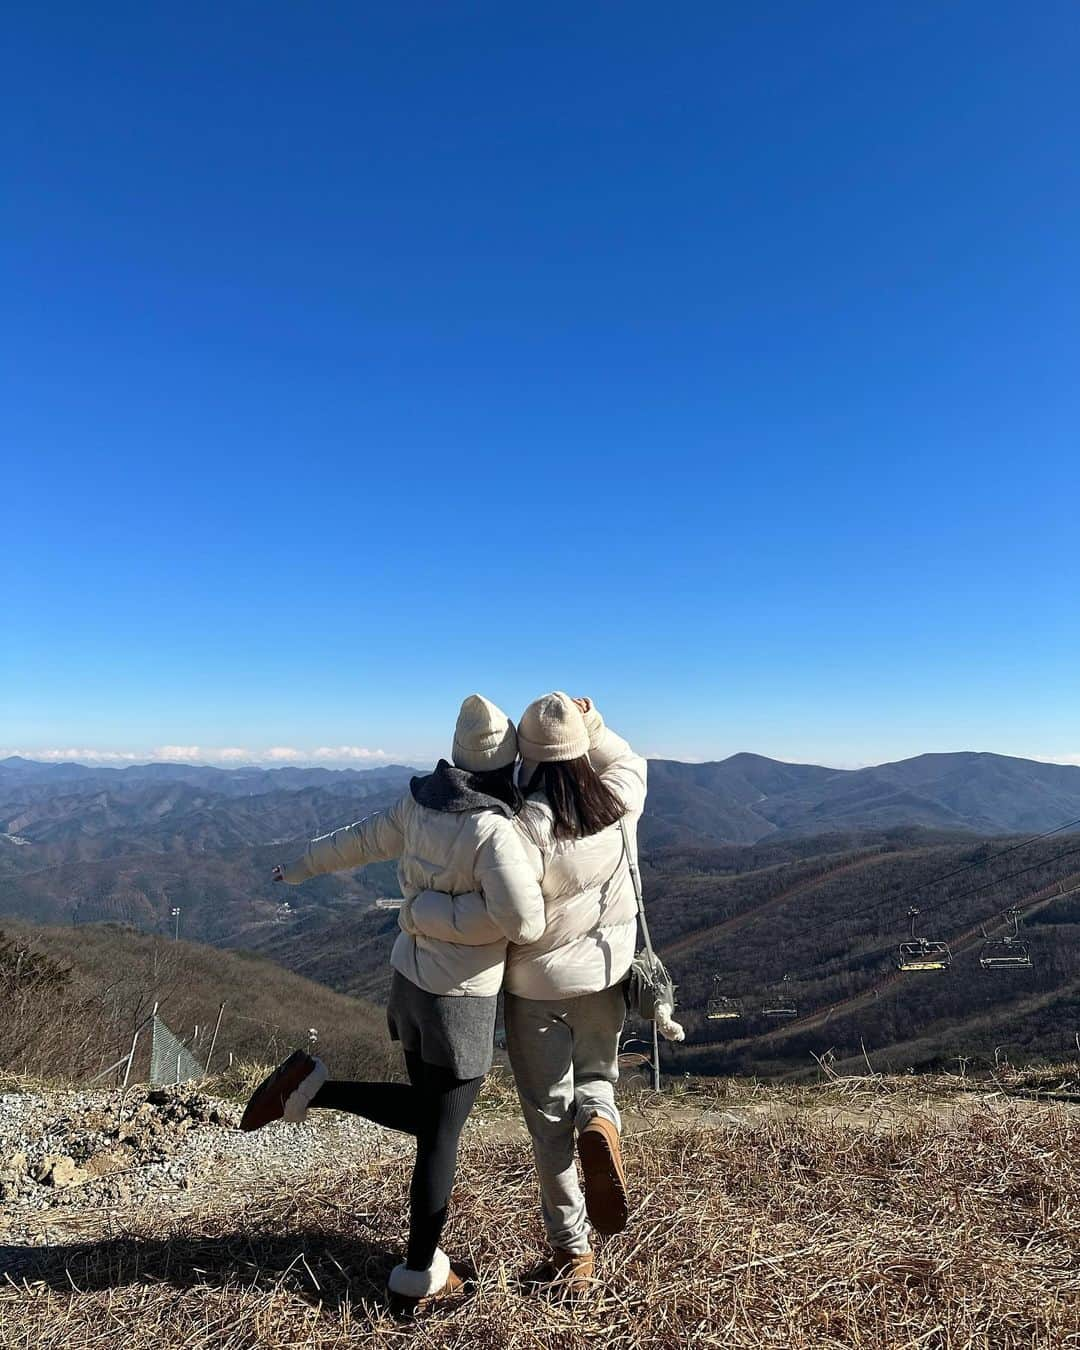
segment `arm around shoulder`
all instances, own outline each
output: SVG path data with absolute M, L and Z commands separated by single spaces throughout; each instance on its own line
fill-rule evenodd
M 538 881 L 538 866 L 530 856 L 513 822 L 504 817 L 499 817 L 477 851 L 475 875 L 491 919 L 510 942 L 519 945 L 526 945 L 540 939 L 546 926 L 544 899 Z

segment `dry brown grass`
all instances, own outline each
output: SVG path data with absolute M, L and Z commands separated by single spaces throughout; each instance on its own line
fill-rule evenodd
M 318 1028 L 320 1051 L 343 1077 L 380 1077 L 397 1061 L 385 1029 L 385 1013 L 372 1005 L 337 993 L 249 953 L 221 950 L 108 925 L 88 924 L 73 928 L 40 928 L 6 917 L 0 939 L 0 1078 L 11 1081 L 22 1077 L 73 1082 L 85 1081 L 128 1053 L 133 1034 L 157 1002 L 162 1018 L 179 1037 L 188 1039 L 197 1023 L 203 1031 L 195 1056 L 206 1057 L 220 1004 L 226 1004 L 215 1049 L 215 1066 L 225 1066 L 229 1058 L 278 1062 L 298 1045 L 307 1045 L 309 1027 Z M 143 1034 L 135 1058 L 134 1077 L 148 1077 L 150 1037 Z
M 541 1240 L 531 1160 L 524 1140 L 499 1138 L 480 1121 L 467 1138 L 446 1247 L 480 1273 L 476 1295 L 402 1329 L 381 1312 L 381 1287 L 401 1245 L 408 1165 L 401 1159 L 350 1167 L 293 1188 L 231 1198 L 225 1193 L 180 1221 L 145 1216 L 136 1229 L 75 1247 L 5 1252 L 9 1279 L 0 1288 L 0 1345 L 28 1350 L 242 1350 L 247 1347 L 404 1346 L 520 1350 L 669 1349 L 677 1346 L 974 1348 L 1080 1346 L 1080 1117 L 1063 1107 L 982 1105 L 947 1118 L 914 1115 L 887 1131 L 846 1128 L 804 1115 L 727 1129 L 663 1122 L 627 1138 L 625 1152 L 637 1202 L 629 1231 L 601 1246 L 596 1296 L 568 1308 L 520 1291 L 517 1277 L 535 1259 Z

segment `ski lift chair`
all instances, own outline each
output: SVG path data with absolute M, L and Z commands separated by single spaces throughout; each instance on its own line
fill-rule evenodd
M 911 928 L 910 940 L 901 943 L 899 947 L 898 960 L 898 969 L 902 971 L 935 971 L 948 969 L 952 963 L 952 954 L 946 942 L 919 936 L 916 932 L 916 922 L 920 912 L 917 907 L 911 907 L 908 912 Z
M 706 1015 L 707 1020 L 713 1021 L 736 1020 L 742 1017 L 741 1009 L 736 1001 L 720 994 L 720 979 L 717 975 L 714 979 L 713 991 L 707 1002 Z
M 762 1015 L 769 1018 L 776 1019 L 794 1018 L 798 1016 L 798 1009 L 794 1001 L 787 992 L 786 986 L 788 985 L 790 977 L 785 975 L 776 996 L 762 1008 Z
M 984 929 L 983 934 L 985 939 L 980 954 L 980 967 L 989 970 L 1004 970 L 1027 969 L 1032 967 L 1029 945 L 1019 938 L 1020 916 L 1017 910 L 1008 910 L 1005 917 L 1012 923 L 1012 931 L 998 939 L 988 938 Z

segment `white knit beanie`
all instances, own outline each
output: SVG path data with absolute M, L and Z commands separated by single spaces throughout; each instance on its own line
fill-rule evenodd
M 473 694 L 464 699 L 458 716 L 452 750 L 453 762 L 457 767 L 470 772 L 486 772 L 514 764 L 518 751 L 517 738 L 513 722 L 500 708 L 479 694 Z
M 523 713 L 519 724 L 518 743 L 523 760 L 535 763 L 572 760 L 586 755 L 590 747 L 589 733 L 581 710 L 566 693 L 555 691 L 534 701 Z

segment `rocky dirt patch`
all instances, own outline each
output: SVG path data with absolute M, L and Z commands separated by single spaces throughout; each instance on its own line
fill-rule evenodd
M 404 1147 L 407 1142 L 362 1120 L 333 1112 L 313 1113 L 311 1126 L 276 1125 L 252 1135 L 238 1131 L 239 1106 L 188 1088 L 153 1089 L 140 1087 L 125 1091 L 0 1094 L 0 1241 L 57 1240 L 66 1227 L 85 1232 L 107 1225 L 112 1215 L 150 1202 L 181 1207 L 199 1191 L 244 1192 L 272 1177 L 302 1176 L 349 1158 Z

